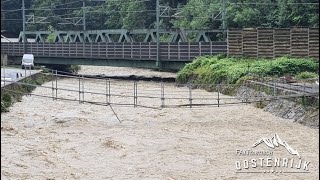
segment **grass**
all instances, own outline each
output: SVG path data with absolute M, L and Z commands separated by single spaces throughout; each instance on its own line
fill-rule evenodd
M 303 80 L 308 79 L 317 78 L 320 76 L 316 73 L 312 72 L 302 72 L 298 74 L 297 73 L 296 79 L 299 80 Z
M 270 60 L 271 59 L 256 59 L 240 58 L 217 56 L 212 57 L 208 56 L 198 57 L 194 62 L 188 64 L 178 72 L 177 77 L 177 83 L 186 83 L 190 82 L 198 84 L 217 84 L 222 83 L 235 84 L 239 83 L 245 79 L 255 78 L 260 77 L 269 78 L 278 77 L 290 74 L 294 76 L 298 75 L 298 77 L 306 78 L 318 76 L 319 65 L 317 61 L 312 59 L 302 58 L 296 58 L 282 57 Z

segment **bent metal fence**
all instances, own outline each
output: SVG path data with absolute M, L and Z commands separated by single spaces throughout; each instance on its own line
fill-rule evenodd
M 306 84 L 298 85 L 293 85 L 282 82 L 273 82 L 267 81 L 263 82 L 251 81 L 247 81 L 240 87 L 234 84 L 218 84 L 212 85 L 194 84 L 190 83 L 186 84 L 179 84 L 159 82 L 142 82 L 134 81 L 112 80 L 104 78 L 88 78 L 81 75 L 69 74 L 51 69 L 51 73 L 42 73 L 51 76 L 51 84 L 47 83 L 44 85 L 36 85 L 28 83 L 28 81 L 22 82 L 17 82 L 9 81 L 9 82 L 27 87 L 35 87 L 43 89 L 35 93 L 31 93 L 30 95 L 57 100 L 62 100 L 78 102 L 81 104 L 86 103 L 98 105 L 109 106 L 113 105 L 152 108 L 158 109 L 165 108 L 176 108 L 215 107 L 219 107 L 229 105 L 234 105 L 256 103 L 266 101 L 270 101 L 282 98 L 293 98 L 311 96 L 319 96 L 319 87 L 307 87 Z M 239 89 L 236 97 L 224 95 L 224 92 L 235 88 Z M 5 86 L 3 90 L 20 93 Z M 203 89 L 212 90 L 210 92 Z

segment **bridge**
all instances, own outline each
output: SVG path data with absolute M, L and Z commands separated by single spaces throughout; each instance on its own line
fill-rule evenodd
M 118 66 L 131 67 L 154 68 L 159 68 L 156 63 L 157 55 L 156 30 L 152 29 L 137 29 L 133 30 L 117 29 L 109 30 L 83 31 L 57 31 L 53 32 L 47 31 L 40 31 L 36 32 L 26 31 L 26 52 L 34 54 L 36 58 L 35 62 L 43 64 L 63 64 L 94 65 Z M 177 70 L 198 56 L 208 55 L 227 54 L 227 42 L 223 41 L 213 41 L 216 36 L 222 36 L 223 30 L 195 30 L 173 29 L 170 30 L 162 29 L 158 32 L 162 35 L 166 35 L 166 43 L 160 43 L 160 56 L 162 69 Z M 1 52 L 8 54 L 11 58 L 19 62 L 24 52 L 23 47 L 23 33 L 21 32 L 18 39 L 19 42 L 1 42 Z M 53 42 L 46 42 L 50 35 Z M 35 42 L 28 42 L 29 38 L 33 38 Z M 187 38 L 191 33 L 194 39 Z
M 25 31 L 26 39 L 30 38 L 34 38 L 36 42 L 46 42 L 47 37 L 50 35 L 52 36 L 53 42 L 61 42 L 65 43 L 72 42 L 131 42 L 157 42 L 156 36 L 157 32 L 155 29 L 136 29 L 132 30 L 120 29 L 110 29 L 106 30 L 101 30 L 79 31 L 56 31 L 52 32 L 48 31 Z M 214 40 L 214 37 L 221 36 L 224 30 L 215 29 L 217 30 L 196 30 L 174 29 L 167 30 L 165 29 L 160 29 L 159 32 L 160 36 L 162 35 L 166 35 L 166 42 L 188 42 L 192 41 L 197 42 L 210 42 Z M 20 32 L 19 38 L 19 42 L 23 42 L 23 32 Z M 191 33 L 194 38 L 193 39 L 187 38 Z
M 159 48 L 161 69 L 178 70 L 186 64 L 199 56 L 209 55 L 226 54 L 230 56 L 234 56 L 258 58 L 273 58 L 282 56 L 305 57 L 319 59 L 319 28 L 291 28 L 273 29 L 259 28 L 257 29 L 229 29 L 227 32 L 227 41 L 217 41 L 217 37 L 222 36 L 223 31 L 219 30 L 161 30 L 161 34 L 167 34 L 168 39 L 167 42 L 161 42 Z M 144 30 L 116 30 L 84 31 L 30 32 L 26 32 L 26 36 L 35 38 L 35 42 L 26 42 L 26 52 L 34 54 L 36 58 L 35 63 L 44 64 L 66 64 L 89 65 L 96 65 L 149 68 L 159 68 L 157 61 L 157 45 L 154 30 Z M 22 35 L 20 35 L 19 42 L 1 42 L 1 53 L 6 54 L 12 59 L 19 63 L 24 52 L 24 48 L 22 40 Z M 53 35 L 53 42 L 46 42 L 48 35 Z M 193 39 L 187 38 L 192 34 Z
M 156 43 L 148 43 L 137 42 L 133 43 L 26 43 L 27 52 L 35 55 L 35 63 L 48 64 L 66 64 L 89 65 L 99 65 L 114 66 L 131 67 L 156 68 L 157 51 L 157 47 Z M 160 57 L 163 70 L 164 69 L 177 70 L 198 56 L 209 55 L 214 55 L 227 52 L 227 42 L 209 42 L 187 43 L 177 42 L 179 43 L 160 43 Z M 21 62 L 21 58 L 23 55 L 23 42 L 1 42 L 1 53 L 5 53 L 13 59 Z

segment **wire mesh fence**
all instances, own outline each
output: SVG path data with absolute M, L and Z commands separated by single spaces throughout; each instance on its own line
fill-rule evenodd
M 57 100 L 75 101 L 81 104 L 86 103 L 107 106 L 115 105 L 120 106 L 145 107 L 150 108 L 185 108 L 208 107 L 219 107 L 228 105 L 247 104 L 266 101 L 270 101 L 281 98 L 294 98 L 306 96 L 318 96 L 318 89 L 311 88 L 305 84 L 296 85 L 284 82 L 265 80 L 249 80 L 244 82 L 241 86 L 237 84 L 201 84 L 191 83 L 183 84 L 160 82 L 149 82 L 116 80 L 100 77 L 86 77 L 80 74 L 75 74 L 54 70 L 45 69 L 47 71 L 39 73 L 51 77 L 51 83 L 46 83 L 43 85 L 32 84 L 27 81 L 19 81 L 21 82 L 7 80 L 7 82 L 27 87 L 42 89 L 36 93 L 30 93 L 29 95 Z M 224 94 L 237 89 L 235 96 L 228 96 Z M 19 92 L 4 86 L 3 90 L 18 93 Z

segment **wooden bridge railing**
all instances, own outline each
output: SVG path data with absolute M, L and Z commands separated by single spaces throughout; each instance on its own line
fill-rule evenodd
M 27 53 L 31 53 L 38 57 L 57 57 L 80 58 L 105 59 L 151 60 L 156 60 L 157 52 L 156 43 L 136 43 L 131 43 L 27 43 Z M 227 42 L 198 42 L 194 43 L 182 42 L 179 43 L 161 43 L 160 48 L 160 52 L 161 60 L 170 61 L 190 61 L 196 57 L 206 55 L 227 54 Z M 10 56 L 23 56 L 23 43 L 19 42 L 1 42 L 1 53 L 7 54 Z

